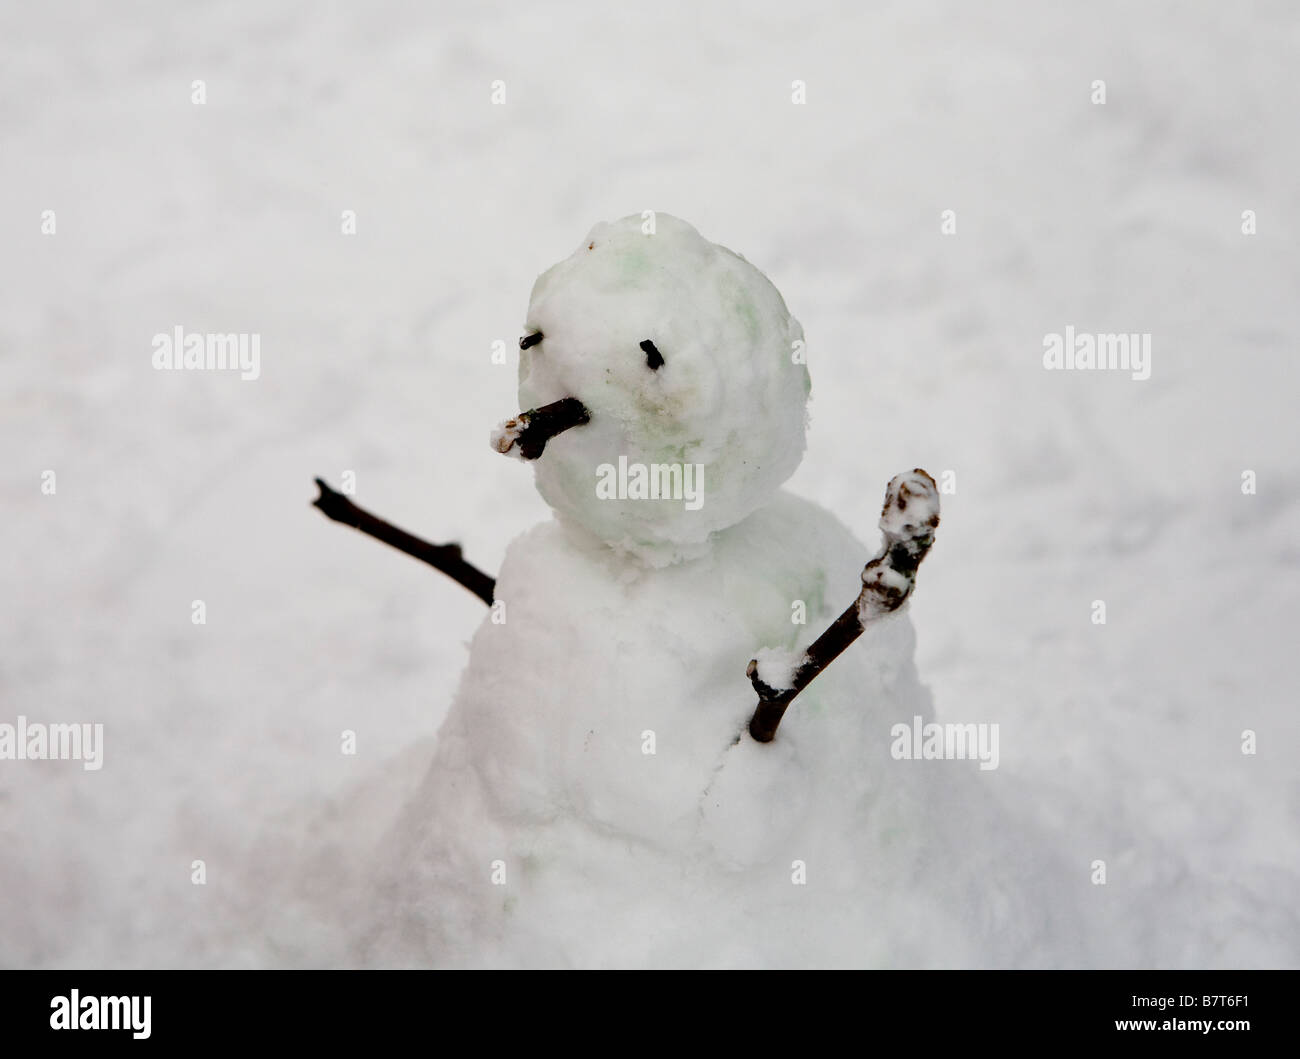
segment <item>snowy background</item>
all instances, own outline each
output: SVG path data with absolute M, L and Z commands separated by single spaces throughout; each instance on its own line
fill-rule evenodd
M 465 590 L 314 512 L 312 478 L 355 470 L 359 503 L 496 571 L 509 539 L 548 515 L 525 468 L 488 450 L 489 428 L 516 410 L 514 348 L 534 276 L 571 252 L 593 223 L 652 208 L 682 216 L 768 273 L 807 332 L 813 385 L 809 450 L 789 488 L 830 508 L 873 547 L 883 483 L 905 467 L 954 472 L 956 487 L 912 606 L 920 667 L 941 719 L 1000 723 L 1001 767 L 985 779 L 1076 857 L 1081 879 L 1102 858 L 1100 963 L 1148 967 L 1300 964 L 1300 788 L 1297 393 L 1300 196 L 1295 149 L 1300 19 L 1290 4 L 705 4 L 667 0 L 653 4 L 10 4 L 0 12 L 0 480 L 7 528 L 0 560 L 0 720 L 104 722 L 106 766 L 0 761 L 0 965 L 239 965 L 266 961 L 235 915 L 267 844 L 313 840 L 284 822 L 327 806 L 393 755 L 427 756 L 484 610 Z M 1152 378 L 1043 371 L 1042 336 L 1065 329 L 1152 333 Z M 151 369 L 151 338 L 174 328 L 261 333 L 261 379 Z M 358 732 L 358 755 L 340 754 L 340 730 Z M 190 885 L 193 859 L 206 860 L 208 885 Z M 495 339 L 511 346 L 508 366 L 490 363 Z M 356 210 L 357 235 L 340 234 L 341 211 Z M 1257 211 L 1258 235 L 1242 235 L 1242 210 Z M 807 104 L 791 104 L 792 80 L 807 81 Z M 57 235 L 41 234 L 41 211 L 56 211 Z M 1242 471 L 1257 472 L 1258 495 L 1242 495 Z M 1257 732 L 1258 754 L 1241 753 L 1242 730 Z M 957 211 L 957 234 L 940 234 L 945 209 Z

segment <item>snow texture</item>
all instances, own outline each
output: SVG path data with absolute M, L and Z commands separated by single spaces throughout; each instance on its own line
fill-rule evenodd
M 794 673 L 803 662 L 804 652 L 765 647 L 756 652 L 754 659 L 757 663 L 757 673 L 759 680 L 774 690 L 786 690 L 794 686 Z
M 574 396 L 590 410 L 591 422 L 556 437 L 535 465 L 537 488 L 559 515 L 588 529 L 612 546 L 659 565 L 706 553 L 709 535 L 746 517 L 792 474 L 804 452 L 808 371 L 797 355 L 803 331 L 768 278 L 737 254 L 707 241 L 691 225 L 664 212 L 595 225 L 570 257 L 543 273 L 534 284 L 524 331 L 542 333 L 545 339 L 520 354 L 519 399 L 524 410 Z M 595 489 L 596 469 L 620 458 L 643 467 L 700 468 L 702 495 L 695 505 L 684 496 L 651 502 L 634 497 L 599 498 Z M 651 368 L 640 344 L 648 340 L 662 356 L 662 367 Z
M 1296 342 L 1300 333 L 1295 10 L 1284 4 L 775 3 L 726 12 L 689 2 L 563 8 L 237 3 L 8 6 L 0 15 L 0 445 L 7 546 L 0 555 L 0 722 L 104 722 L 104 767 L 0 760 L 0 964 L 7 966 L 270 966 L 366 963 L 988 966 L 1294 966 L 1300 963 L 1300 716 Z M 520 466 L 484 446 L 485 431 L 519 406 L 512 367 L 490 357 L 522 336 L 528 287 L 593 221 L 664 209 L 760 263 L 807 329 L 812 389 L 807 453 L 785 487 L 833 513 L 852 534 L 789 494 L 730 530 L 729 561 L 707 576 L 718 629 L 695 644 L 679 611 L 632 637 L 571 609 L 655 611 L 695 592 L 688 562 L 655 571 L 556 522 Z M 905 612 L 876 623 L 796 701 L 772 745 L 728 741 L 754 703 L 743 667 L 760 645 L 788 646 L 851 600 L 890 475 L 920 465 L 943 489 L 943 529 Z M 491 628 L 469 593 L 313 511 L 311 477 L 356 472 L 358 502 L 500 574 L 508 624 Z M 1000 766 L 893 760 L 876 701 L 930 720 L 1000 724 Z M 593 676 L 615 713 L 588 725 L 592 740 L 520 746 L 515 717 L 556 711 L 577 670 L 553 646 L 580 631 L 607 662 Z M 150 340 L 173 329 L 261 334 L 261 376 L 152 370 Z M 1044 338 L 1070 329 L 1151 333 L 1152 373 L 1043 370 Z M 698 711 L 659 716 L 646 652 L 670 644 L 704 693 Z M 496 802 L 464 762 L 474 741 L 499 747 L 484 768 L 519 768 L 518 784 L 562 791 L 552 803 Z M 672 794 L 622 845 L 600 828 L 642 797 L 650 774 Z M 459 710 L 442 736 L 472 638 L 483 713 Z M 863 846 L 803 821 L 860 808 Z M 860 695 L 859 718 L 814 709 L 831 692 Z M 539 621 L 555 630 L 518 662 L 506 656 Z M 532 564 L 563 535 L 572 542 L 557 570 Z M 591 756 L 599 766 L 556 788 L 556 772 Z M 808 592 L 809 626 L 789 624 L 794 591 Z M 780 776 L 815 777 L 776 796 Z
M 938 525 L 940 516 L 940 501 L 936 483 L 928 474 L 919 469 L 894 476 L 889 483 L 879 525 L 887 547 L 895 542 L 906 541 L 927 535 Z
M 489 441 L 492 448 L 496 451 L 503 454 L 509 454 L 522 461 L 524 457 L 515 444 L 528 426 L 529 418 L 525 412 L 518 415 L 504 421 L 491 431 Z

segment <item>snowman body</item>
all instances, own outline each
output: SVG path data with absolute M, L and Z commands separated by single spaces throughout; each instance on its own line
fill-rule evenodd
M 801 695 L 773 744 L 757 744 L 745 730 L 756 700 L 744 670 L 758 645 L 799 646 L 841 611 L 870 552 L 827 511 L 785 492 L 716 538 L 707 555 L 656 569 L 559 520 L 536 527 L 512 543 L 496 586 L 508 618 L 502 625 L 486 619 L 472 642 L 469 666 L 441 731 L 434 761 L 380 858 L 390 868 L 382 905 L 390 911 L 371 950 L 399 963 L 463 966 L 787 966 L 911 963 L 906 924 L 944 914 L 917 894 L 917 840 L 926 833 L 925 785 L 919 769 L 889 756 L 891 725 L 932 713 L 912 662 L 913 630 L 905 614 L 878 623 Z M 807 626 L 791 621 L 805 607 Z

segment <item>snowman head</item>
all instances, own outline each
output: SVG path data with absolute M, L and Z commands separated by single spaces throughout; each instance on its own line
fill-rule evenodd
M 809 377 L 802 354 L 802 329 L 765 275 L 734 252 L 705 240 L 691 225 L 660 212 L 596 225 L 571 256 L 540 275 L 533 289 L 521 345 L 518 400 L 527 411 L 494 432 L 494 447 L 534 461 L 537 489 L 565 522 L 577 523 L 613 547 L 659 566 L 703 553 L 712 534 L 738 522 L 768 500 L 796 468 L 804 450 Z

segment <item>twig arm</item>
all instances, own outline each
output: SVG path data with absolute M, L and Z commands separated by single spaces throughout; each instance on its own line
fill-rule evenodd
M 902 606 L 914 589 L 917 569 L 932 545 L 939 518 L 938 488 L 929 474 L 920 468 L 896 476 L 889 482 L 879 524 L 885 540 L 880 552 L 862 571 L 862 589 L 857 599 L 807 648 L 780 687 L 775 687 L 761 680 L 759 659 L 751 659 L 746 672 L 760 700 L 748 726 L 751 736 L 758 742 L 771 742 L 786 710 L 794 698 L 864 631 L 865 624 Z
M 495 580 L 463 559 L 460 546 L 456 544 L 435 545 L 415 536 L 375 516 L 356 505 L 344 495 L 334 490 L 321 478 L 315 478 L 320 494 L 312 503 L 331 519 L 350 526 L 438 569 L 466 588 L 490 606 L 494 598 Z

